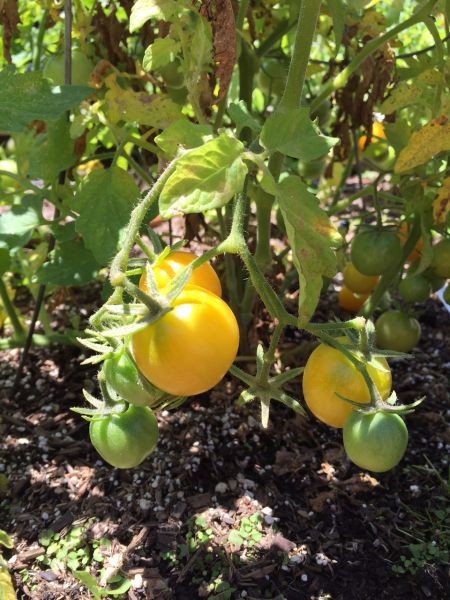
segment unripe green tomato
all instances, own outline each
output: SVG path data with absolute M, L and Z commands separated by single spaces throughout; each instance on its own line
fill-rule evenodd
M 74 85 L 88 85 L 89 83 L 90 76 L 94 68 L 94 64 L 80 49 L 74 49 L 72 52 L 72 66 L 71 73 L 72 77 L 71 82 Z M 43 70 L 43 76 L 48 79 L 52 80 L 55 85 L 64 85 L 64 52 L 48 57 Z
M 131 404 L 139 406 L 150 406 L 156 398 L 144 387 L 138 371 L 128 353 L 124 351 L 118 356 L 114 356 L 105 360 L 103 364 L 103 372 L 108 386 L 119 396 Z
M 423 302 L 431 295 L 431 284 L 424 276 L 420 275 L 410 275 L 404 278 L 400 283 L 398 289 L 401 296 L 407 302 Z
M 299 162 L 298 167 L 298 171 L 301 176 L 307 179 L 311 179 L 311 180 L 320 178 L 323 173 L 325 169 L 326 163 L 325 158 L 319 158 L 306 163 Z
M 430 267 L 421 274 L 430 282 L 432 293 L 434 293 L 442 288 L 445 284 L 447 278 L 436 276 L 433 270 Z
M 258 83 L 263 93 L 267 96 L 271 94 L 280 97 L 283 95 L 285 87 L 288 71 L 287 66 L 279 59 L 269 58 L 261 62 L 260 69 L 258 75 Z
M 7 189 L 17 189 L 20 187 L 18 181 L 14 178 L 7 175 L 2 174 L 0 177 L 0 191 Z M 18 169 L 16 161 L 11 159 L 4 159 L 0 161 L 0 171 L 3 171 L 17 175 Z
M 433 247 L 433 256 L 432 261 L 430 267 L 436 277 L 446 278 L 444 279 L 450 278 L 450 238 L 442 240 L 437 244 Z
M 371 230 L 357 234 L 353 240 L 351 247 L 351 261 L 358 271 L 364 275 L 370 276 L 381 275 L 396 261 L 401 257 L 402 249 L 400 241 L 398 237 L 394 232 L 385 230 Z
M 343 440 L 345 451 L 352 462 L 361 468 L 376 472 L 384 472 L 390 470 L 398 464 L 404 455 L 408 441 L 408 430 L 402 418 L 398 415 L 384 412 L 368 413 L 353 411 L 346 421 L 343 430 Z
M 414 318 L 398 310 L 384 312 L 378 319 L 375 325 L 377 346 L 382 349 L 392 350 L 400 352 L 408 352 L 414 348 L 419 341 L 421 333 L 421 328 L 419 322 Z
M 89 430 L 91 442 L 102 458 L 108 463 L 117 468 L 132 468 L 138 466 L 154 449 L 157 443 L 159 434 L 157 420 L 150 408 L 146 407 L 137 407 L 130 405 L 128 409 L 122 413 L 110 415 L 98 420 L 91 421 Z

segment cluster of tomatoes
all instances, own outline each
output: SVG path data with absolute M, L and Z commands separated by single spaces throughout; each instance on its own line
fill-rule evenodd
M 370 392 L 363 376 L 355 364 L 342 351 L 322 343 L 310 355 L 303 374 L 303 393 L 306 404 L 314 415 L 321 421 L 329 426 L 343 429 L 343 441 L 345 450 L 350 459 L 359 467 L 376 472 L 383 472 L 389 470 L 399 463 L 405 452 L 408 439 L 408 431 L 402 418 L 396 414 L 382 411 L 362 412 L 354 409 L 354 405 L 344 399 L 360 404 L 362 408 L 370 403 Z M 391 370 L 384 357 L 373 355 L 369 359 L 359 351 L 352 348 L 350 353 L 365 366 L 382 400 L 387 400 L 390 395 L 392 386 Z M 350 350 L 349 341 L 345 338 L 339 338 L 340 342 Z
M 131 468 L 141 463 L 155 448 L 158 438 L 157 422 L 152 408 L 164 401 L 203 393 L 215 386 L 223 377 L 235 359 L 239 343 L 239 328 L 234 314 L 221 297 L 222 290 L 219 278 L 210 263 L 205 263 L 193 270 L 186 285 L 163 316 L 140 329 L 131 336 L 129 347 L 122 347 L 103 363 L 102 374 L 107 387 L 108 395 L 119 403 L 125 402 L 128 408 L 91 421 L 90 435 L 93 445 L 105 461 L 118 468 Z M 164 289 L 181 269 L 192 263 L 197 256 L 191 253 L 175 251 L 152 266 L 152 272 L 158 291 L 164 294 Z M 138 285 L 143 292 L 148 292 L 147 276 L 144 272 Z
M 404 309 L 386 310 L 376 321 L 377 344 L 379 348 L 403 352 L 408 352 L 417 345 L 421 334 L 421 329 L 418 320 L 410 314 L 411 306 L 417 302 L 423 302 L 433 293 L 445 285 L 445 281 L 450 277 L 450 239 L 443 239 L 433 246 L 433 256 L 429 267 L 422 272 L 417 272 L 423 248 L 423 240 L 419 239 L 415 247 L 408 257 L 409 267 L 404 277 L 397 282 L 397 292 L 406 305 Z M 393 262 L 401 258 L 402 248 L 408 233 L 407 226 L 404 222 L 398 231 L 366 231 L 355 236 L 351 248 L 351 260 L 343 270 L 343 285 L 338 295 L 339 306 L 349 312 L 358 312 L 377 285 L 381 277 Z M 450 292 L 448 286 L 443 298 L 449 300 Z M 382 302 L 381 307 L 386 304 Z

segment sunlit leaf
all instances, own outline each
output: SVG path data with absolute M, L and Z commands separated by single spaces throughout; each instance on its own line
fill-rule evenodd
M 450 150 L 450 123 L 448 117 L 442 116 L 431 121 L 419 130 L 413 133 L 407 145 L 401 152 L 398 158 L 394 169 L 396 173 L 401 173 L 412 169 L 427 162 L 436 155 L 441 152 Z

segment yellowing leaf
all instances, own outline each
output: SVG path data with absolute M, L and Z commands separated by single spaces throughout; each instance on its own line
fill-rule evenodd
M 443 182 L 442 186 L 439 191 L 433 203 L 433 219 L 434 223 L 438 224 L 442 224 L 446 222 L 447 217 L 450 211 L 450 177 L 447 177 Z
M 112 123 L 116 123 L 122 120 L 128 122 L 136 122 L 143 125 L 147 125 L 159 129 L 163 129 L 169 125 L 182 117 L 180 105 L 175 104 L 167 95 L 159 94 L 153 96 L 145 92 L 136 92 L 130 89 L 124 89 L 118 85 L 117 81 L 115 76 L 111 76 L 105 82 L 109 89 L 105 96 L 106 104 L 106 110 L 108 118 Z
M 441 152 L 450 150 L 450 123 L 448 117 L 441 116 L 428 123 L 418 131 L 413 133 L 407 145 L 401 152 L 398 158 L 394 169 L 396 173 L 401 173 L 412 169 L 427 162 L 436 155 Z

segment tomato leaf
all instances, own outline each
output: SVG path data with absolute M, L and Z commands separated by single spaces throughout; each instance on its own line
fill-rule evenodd
M 18 132 L 24 130 L 29 123 L 34 120 L 50 121 L 56 119 L 66 111 L 79 105 L 81 101 L 93 92 L 92 88 L 84 86 L 63 86 L 51 87 L 47 80 L 42 79 L 42 73 L 15 73 L 11 68 L 0 72 L 0 130 Z
M 98 274 L 99 266 L 91 252 L 85 248 L 84 244 L 80 241 L 69 241 L 60 243 L 50 256 L 50 260 L 43 265 L 37 272 L 37 279 L 41 283 L 65 286 L 83 285 L 95 279 Z
M 344 31 L 345 24 L 347 16 L 347 9 L 343 1 L 344 0 L 327 0 L 327 6 L 333 22 L 333 30 L 335 41 L 335 50 L 334 55 L 336 56 L 340 48 Z
M 410 170 L 427 162 L 437 154 L 441 152 L 450 150 L 450 124 L 449 119 L 445 116 L 441 116 L 428 123 L 419 130 L 413 133 L 406 147 L 401 151 L 394 168 L 394 173 L 402 173 Z
M 64 114 L 54 122 L 49 123 L 46 134 L 41 134 L 36 137 L 29 158 L 30 162 L 29 175 L 35 178 L 41 179 L 47 182 L 51 182 L 56 179 L 61 171 L 65 170 L 74 164 L 76 159 L 74 151 L 74 142 L 71 138 L 69 133 L 71 125 Z
M 144 70 L 149 71 L 162 67 L 174 60 L 181 47 L 179 42 L 169 37 L 164 38 L 158 38 L 150 45 L 146 49 L 143 60 L 143 66 Z
M 192 3 L 188 0 L 137 0 L 133 5 L 130 18 L 130 32 L 132 33 L 138 30 L 150 19 L 166 21 L 170 21 L 174 16 L 181 16 L 181 13 L 192 7 Z
M 296 176 L 289 176 L 281 182 L 278 188 L 277 197 L 285 224 L 288 237 L 293 253 L 293 261 L 298 272 L 300 285 L 299 296 L 299 323 L 304 324 L 309 322 L 316 308 L 323 283 L 322 276 L 334 277 L 337 269 L 337 259 L 332 247 L 342 239 L 330 221 L 327 215 L 319 206 L 317 198 L 309 192 L 305 184 Z
M 23 197 L 20 204 L 12 206 L 9 211 L 2 213 L 0 220 L 0 240 L 6 243 L 11 249 L 23 246 L 29 239 L 34 229 L 42 223 L 41 202 L 41 198 L 35 195 L 30 194 Z
M 168 157 L 174 157 L 177 153 L 180 147 L 188 149 L 195 148 L 201 146 L 212 138 L 213 133 L 212 126 L 205 124 L 197 124 L 185 119 L 181 119 L 169 125 L 162 133 L 155 137 L 155 142 L 163 151 Z
M 80 213 L 76 223 L 76 231 L 82 235 L 86 247 L 90 250 L 100 265 L 106 265 L 120 247 L 132 208 L 139 195 L 139 190 L 131 175 L 115 166 L 109 169 L 92 171 L 83 181 L 73 200 L 73 208 Z
M 261 133 L 261 143 L 268 151 L 278 151 L 288 156 L 302 160 L 306 162 L 323 157 L 340 139 L 321 135 L 319 129 L 311 120 L 309 116 L 309 108 L 303 107 L 298 109 L 277 112 L 267 119 Z
M 178 160 L 175 171 L 168 180 L 160 197 L 160 213 L 163 218 L 171 218 L 178 214 L 185 214 L 201 212 L 226 205 L 232 199 L 234 195 L 242 190 L 247 171 L 247 167 L 243 161 L 242 156 L 244 148 L 243 144 L 235 138 L 223 133 L 218 137 L 206 143 L 200 148 L 189 151 L 183 157 Z
M 231 103 L 228 109 L 228 113 L 231 118 L 236 126 L 236 132 L 238 136 L 244 128 L 248 128 L 257 133 L 261 130 L 261 126 L 258 122 L 249 112 L 245 102 L 242 100 L 236 103 Z

